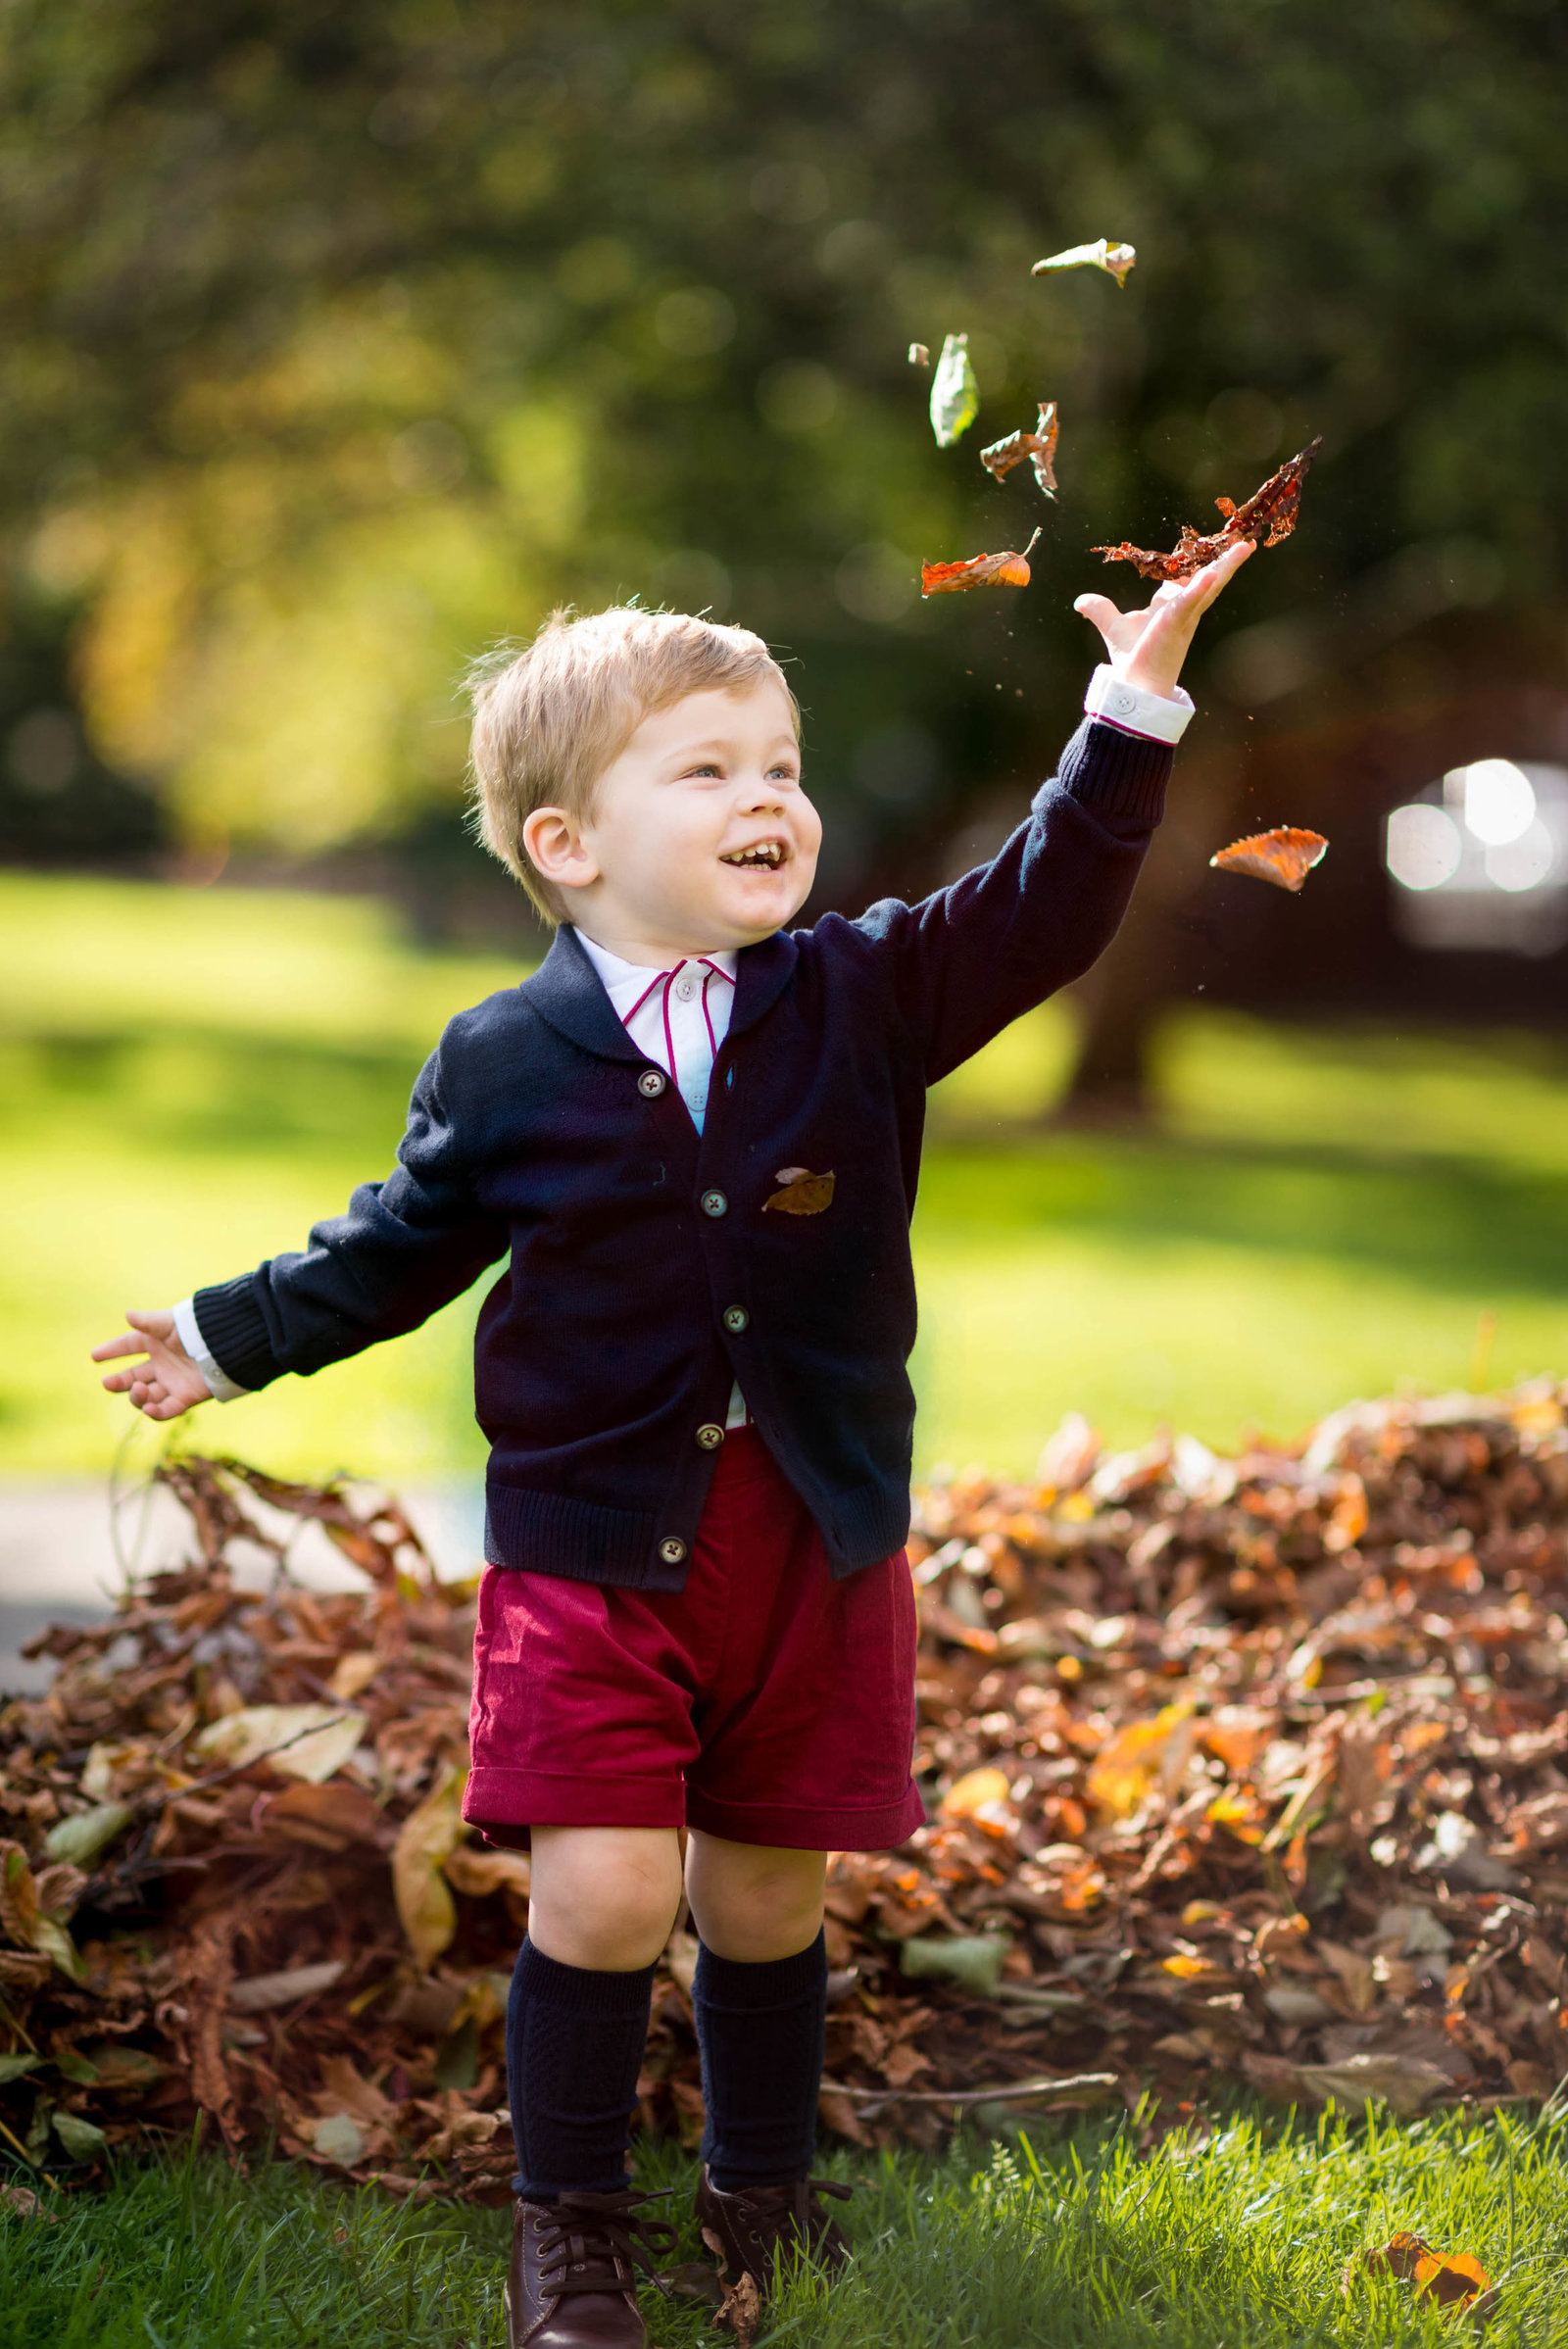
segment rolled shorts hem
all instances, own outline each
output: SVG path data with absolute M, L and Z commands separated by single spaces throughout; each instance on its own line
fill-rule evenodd
M 464 1792 L 464 1820 L 488 1834 L 493 1828 L 524 1829 L 539 1826 L 592 1826 L 677 1829 L 686 1823 L 685 1789 L 678 1779 L 624 1777 L 578 1773 L 564 1774 L 480 1765 L 471 1770 Z
M 689 1785 L 685 1791 L 686 1824 L 731 1841 L 779 1848 L 833 1850 L 871 1850 L 896 1848 L 926 1823 L 926 1808 L 912 1780 L 897 1803 L 874 1806 L 825 1806 L 727 1801 Z
M 898 1803 L 873 1806 L 834 1806 L 731 1802 L 671 1780 L 551 1773 L 483 1766 L 470 1772 L 462 1808 L 465 1820 L 499 1843 L 514 1842 L 535 1826 L 622 1827 L 677 1830 L 685 1824 L 733 1841 L 778 1848 L 866 1850 L 896 1848 L 927 1821 L 924 1802 L 912 1780 Z

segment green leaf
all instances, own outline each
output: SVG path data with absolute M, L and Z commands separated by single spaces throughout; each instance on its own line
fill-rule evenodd
M 53 2126 L 60 2142 L 69 2156 L 74 2160 L 88 2161 L 101 2157 L 107 2150 L 108 2141 L 103 2130 L 94 2124 L 75 2114 L 57 2109 L 53 2115 Z
M 58 2051 L 53 2059 L 58 2069 L 66 2079 L 82 2085 L 93 2085 L 98 2083 L 100 2077 L 98 2069 L 93 2063 L 74 2049 L 66 2048 Z
M 910 1978 L 926 1977 L 953 1980 L 979 1996 L 994 1996 L 1000 1982 L 1003 1963 L 1009 1945 L 1008 1937 L 999 1933 L 970 1936 L 954 1936 L 943 1939 L 924 1936 L 905 1941 L 902 1951 L 902 1971 Z
M 935 439 L 940 447 L 952 446 L 972 423 L 979 410 L 979 387 L 968 353 L 966 333 L 947 335 L 931 386 L 930 414 Z
M 0 2056 L 0 2085 L 24 2076 L 38 2066 L 42 2059 L 37 2054 L 13 2053 Z
M 87 1870 L 120 1835 L 134 1815 L 129 1805 L 109 1800 L 87 1810 L 61 1819 L 49 1832 L 44 1841 L 51 1860 Z
M 437 2086 L 446 2089 L 468 2089 L 476 2083 L 479 2072 L 479 2031 L 477 2018 L 471 2015 L 441 2041 L 436 2050 L 433 2066 L 433 2077 Z

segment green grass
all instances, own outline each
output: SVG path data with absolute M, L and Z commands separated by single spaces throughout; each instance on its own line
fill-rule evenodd
M 1113 1442 L 1135 1441 L 1165 1418 L 1226 1444 L 1250 1426 L 1289 1435 L 1354 1394 L 1466 1381 L 1483 1315 L 1495 1317 L 1489 1368 L 1498 1380 L 1565 1366 L 1568 1327 L 1568 1057 L 1540 1039 L 1296 1029 L 1189 1008 L 1169 1023 L 1160 1054 L 1161 1133 L 1142 1138 L 1041 1130 L 1071 1051 L 1068 1012 L 1054 1004 L 1020 1024 L 937 1092 L 914 1241 L 922 1297 L 917 1459 L 1025 1469 L 1064 1409 L 1085 1408 Z M 85 1353 L 130 1304 L 163 1303 L 302 1241 L 310 1224 L 389 1165 L 412 1078 L 447 1013 L 520 976 L 521 960 L 420 954 L 402 941 L 389 910 L 362 900 L 0 876 L 0 1474 L 101 1472 L 131 1424 L 125 1406 L 101 1395 Z M 406 1340 L 190 1424 L 191 1437 L 302 1474 L 345 1466 L 413 1482 L 472 1474 L 483 1458 L 468 1388 L 473 1296 Z M 154 1457 L 163 1437 L 135 1423 L 130 1461 Z
M 941 2157 L 827 2157 L 828 2172 L 858 2181 L 846 2222 L 859 2256 L 837 2289 L 798 2283 L 778 2300 L 762 2340 L 828 2349 L 1228 2349 L 1443 2342 L 1474 2336 L 1464 2319 L 1446 2322 L 1388 2279 L 1340 2290 L 1344 2262 L 1405 2227 L 1444 2251 L 1474 2253 L 1499 2287 L 1487 2337 L 1494 2349 L 1568 2343 L 1568 2170 L 1561 2123 L 1501 2114 L 1394 2126 L 1228 2119 L 1205 2146 L 1175 2137 L 1142 2158 L 1126 2119 L 995 2150 L 968 2138 Z M 0 2346 L 13 2349 L 489 2349 L 500 2342 L 508 2214 L 393 2203 L 373 2190 L 340 2191 L 300 2171 L 265 2165 L 243 2182 L 210 2158 L 124 2167 L 107 2193 L 59 2199 L 57 2227 L 0 2216 Z M 665 2146 L 639 2150 L 641 2182 L 677 2187 L 667 2207 L 683 2224 L 680 2259 L 705 2257 L 690 2221 L 691 2160 Z M 644 2299 L 659 2349 L 692 2349 L 712 2336 L 699 2303 Z

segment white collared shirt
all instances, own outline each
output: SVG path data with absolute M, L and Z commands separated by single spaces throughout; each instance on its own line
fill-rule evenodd
M 628 961 L 594 941 L 578 927 L 576 937 L 605 987 L 612 1003 L 632 1041 L 673 1080 L 699 1133 L 703 1132 L 713 1062 L 730 1023 L 736 981 L 736 954 L 731 950 L 684 959 L 664 971 Z
M 662 971 L 628 961 L 595 942 L 578 927 L 575 936 L 600 978 L 631 1041 L 672 1079 L 700 1135 L 703 1131 L 714 1060 L 729 1026 L 735 992 L 736 954 L 732 950 L 685 959 Z M 731 1429 L 748 1424 L 749 1415 L 737 1381 L 732 1385 L 725 1425 Z

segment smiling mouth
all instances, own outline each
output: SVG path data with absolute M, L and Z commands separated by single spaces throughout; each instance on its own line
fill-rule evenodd
M 776 839 L 758 843 L 747 849 L 723 855 L 719 860 L 740 869 L 777 870 L 784 862 L 787 853 L 785 843 Z

